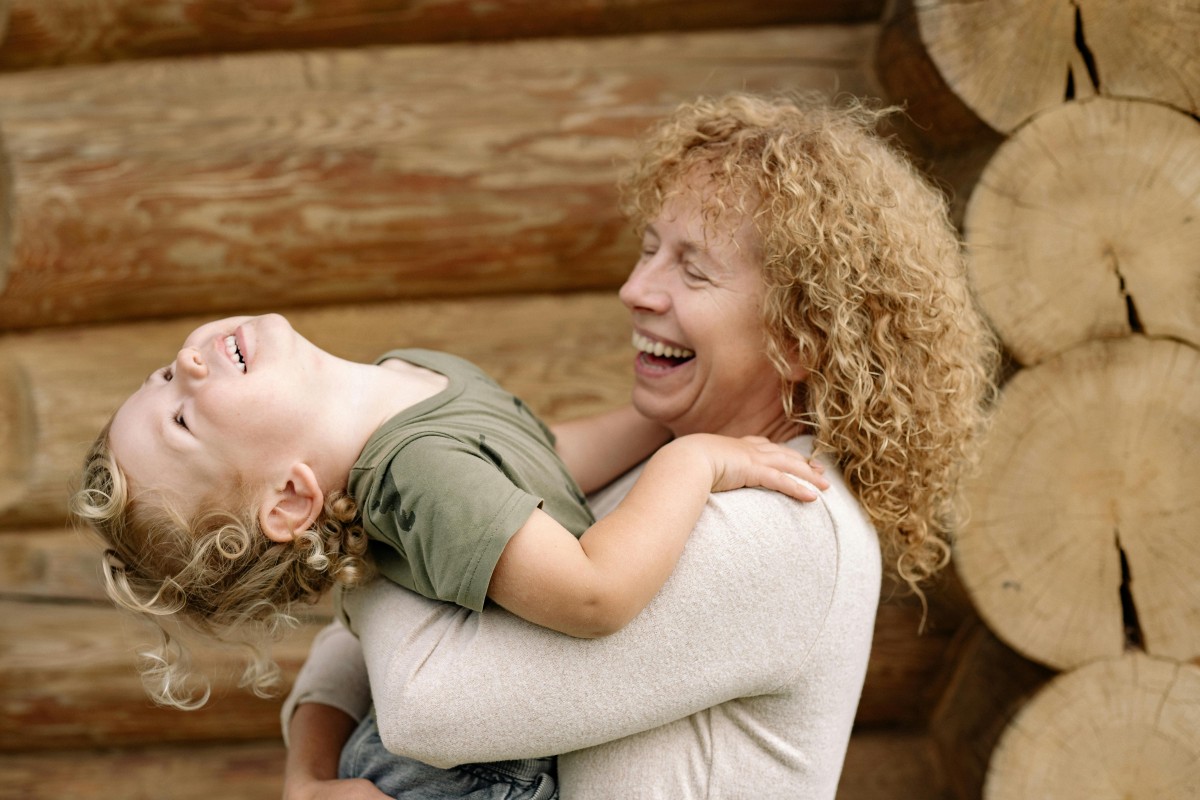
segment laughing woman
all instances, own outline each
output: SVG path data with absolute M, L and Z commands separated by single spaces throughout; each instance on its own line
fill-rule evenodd
M 284 711 L 290 749 L 285 793 L 290 797 L 380 796 L 370 783 L 332 779 L 343 741 L 341 776 L 386 785 L 391 752 L 440 766 L 557 754 L 562 798 L 655 797 L 834 798 L 866 670 L 883 569 L 915 588 L 947 563 L 948 536 L 959 518 L 959 481 L 973 461 L 994 386 L 995 345 L 970 296 L 959 245 L 942 197 L 873 130 L 879 115 L 860 106 L 738 94 L 684 105 L 651 132 L 627 181 L 628 208 L 642 236 L 642 254 L 619 294 L 630 314 L 635 344 L 633 406 L 677 436 L 698 432 L 764 436 L 824 461 L 831 487 L 813 504 L 749 488 L 712 496 L 673 575 L 648 607 L 622 631 L 602 639 L 579 640 L 537 628 L 496 608 L 473 613 L 376 582 L 345 597 L 346 619 L 322 633 Z M 616 502 L 636 476 L 631 473 L 592 500 L 598 517 Z

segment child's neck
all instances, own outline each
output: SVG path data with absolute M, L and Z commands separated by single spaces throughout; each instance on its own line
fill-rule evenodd
M 343 361 L 336 382 L 337 411 L 327 453 L 335 463 L 330 471 L 344 481 L 372 434 L 388 420 L 408 408 L 444 390 L 449 382 L 444 375 L 398 359 L 390 359 L 379 365 Z

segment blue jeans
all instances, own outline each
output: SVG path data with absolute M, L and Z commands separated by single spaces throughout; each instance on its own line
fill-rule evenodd
M 470 800 L 558 800 L 555 757 L 461 765 L 448 769 L 440 769 L 387 751 L 381 741 L 373 710 L 360 723 L 343 748 L 339 765 L 339 778 L 363 778 L 371 781 L 384 793 L 397 800 L 441 800 L 451 798 L 466 798 Z

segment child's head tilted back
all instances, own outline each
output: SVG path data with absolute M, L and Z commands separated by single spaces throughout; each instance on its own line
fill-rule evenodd
M 304 432 L 319 429 L 329 376 L 323 369 L 331 357 L 299 336 L 281 316 L 218 320 L 194 330 L 171 364 L 155 372 L 124 402 L 94 442 L 85 459 L 81 487 L 72 500 L 72 511 L 98 533 L 105 544 L 105 588 L 112 601 L 154 623 L 161 637 L 157 648 L 146 655 L 142 670 L 148 693 L 157 702 L 184 708 L 201 706 L 207 698 L 190 674 L 188 651 L 179 639 L 177 623 L 212 640 L 251 644 L 253 653 L 242 683 L 263 695 L 278 675 L 265 645 L 292 623 L 291 604 L 316 599 L 335 582 L 354 584 L 363 576 L 366 544 L 354 502 L 339 490 L 324 492 L 321 487 L 342 485 L 317 473 L 306 453 L 318 440 Z

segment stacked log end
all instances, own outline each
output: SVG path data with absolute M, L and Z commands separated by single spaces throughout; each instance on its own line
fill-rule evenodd
M 1002 390 L 979 474 L 969 487 L 972 517 L 955 542 L 954 564 L 985 627 L 970 636 L 955 660 L 956 669 L 931 723 L 953 795 L 964 800 L 1042 797 L 1119 798 L 1193 797 L 1200 793 L 1196 663 L 1200 661 L 1200 552 L 1195 545 L 1200 506 L 1200 393 L 1200 126 L 1195 118 L 1200 91 L 1200 3 L 1129 3 L 915 0 L 913 9 L 922 41 L 947 90 L 1003 136 L 971 191 L 962 220 L 972 281 L 1014 367 Z
M 1059 107 L 1063 102 L 1095 95 L 1149 99 L 1170 104 L 1192 115 L 1200 109 L 1200 96 L 1194 90 L 1200 83 L 1200 64 L 1194 55 L 1200 35 L 1200 2 L 1188 0 L 1167 4 L 1146 0 L 1117 3 L 1008 0 L 969 4 L 954 0 L 915 0 L 922 38 L 950 87 L 984 120 L 1001 132 L 1010 133 L 1040 112 Z

